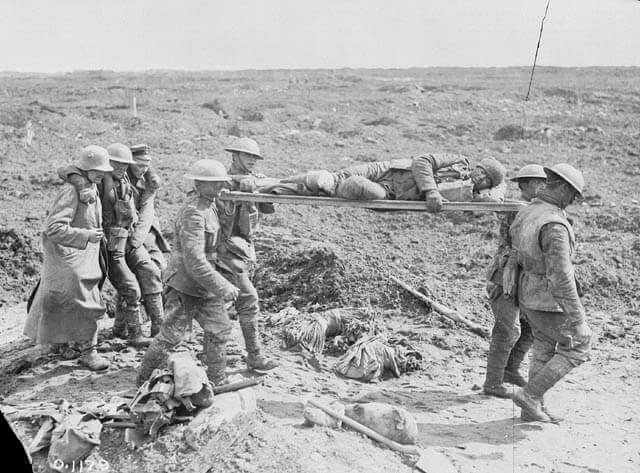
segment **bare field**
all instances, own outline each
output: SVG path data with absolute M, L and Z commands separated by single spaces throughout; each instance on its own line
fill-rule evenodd
M 374 399 L 406 406 L 418 419 L 422 444 L 440 447 L 461 472 L 634 472 L 640 470 L 640 367 L 638 351 L 640 340 L 640 72 L 637 68 L 537 69 L 531 101 L 523 102 L 530 71 L 524 68 L 377 70 L 112 73 L 105 71 L 49 75 L 0 74 L 0 148 L 2 205 L 0 211 L 0 333 L 6 343 L 17 336 L 21 313 L 9 308 L 26 298 L 41 269 L 39 234 L 47 208 L 59 184 L 54 169 L 75 159 L 83 145 L 145 142 L 153 148 L 154 165 L 164 179 L 157 210 L 169 238 L 172 218 L 185 197 L 183 175 L 193 162 L 206 156 L 229 162 L 223 148 L 239 133 L 256 138 L 266 158 L 257 171 L 276 178 L 311 169 L 336 169 L 353 164 L 440 151 L 463 153 L 476 160 L 491 154 L 504 163 L 512 175 L 522 164 L 570 162 L 582 170 L 588 183 L 584 201 L 569 209 L 580 242 L 575 266 L 586 292 L 584 301 L 595 339 L 592 361 L 580 367 L 550 393 L 549 402 L 568 419 L 561 425 L 520 424 L 511 402 L 483 397 L 477 390 L 483 379 L 487 341 L 433 315 L 390 281 L 390 273 L 423 289 L 487 328 L 493 320 L 484 292 L 484 271 L 498 243 L 495 215 L 398 213 L 278 205 L 276 214 L 266 217 L 257 243 L 259 261 L 254 278 L 267 313 L 292 305 L 306 311 L 345 306 L 369 306 L 382 314 L 387 325 L 422 349 L 426 369 L 370 386 L 339 378 L 326 369 L 309 366 L 298 354 L 278 350 L 278 332 L 266 328 L 265 341 L 284 363 L 260 390 L 260 414 L 249 422 L 251 434 L 206 460 L 215 471 L 410 471 L 407 460 L 351 432 L 301 428 L 301 397 L 321 393 L 344 399 Z M 72 396 L 74 401 L 104 399 L 133 385 L 138 354 L 119 351 L 107 353 L 117 367 L 99 376 L 52 364 L 31 368 L 2 386 L 8 399 L 44 400 Z M 104 434 L 99 454 L 117 471 L 182 471 L 204 459 L 183 447 L 178 426 L 144 451 L 123 451 L 121 434 Z M 32 436 L 38 426 L 22 425 L 23 435 Z M 136 96 L 138 117 L 132 117 L 131 97 Z M 241 367 L 239 342 L 233 362 Z

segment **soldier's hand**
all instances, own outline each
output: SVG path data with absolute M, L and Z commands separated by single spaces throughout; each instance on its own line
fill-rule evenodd
M 430 190 L 425 195 L 425 201 L 427 205 L 427 210 L 430 212 L 438 212 L 442 210 L 443 199 L 441 195 L 438 190 Z
M 95 202 L 96 202 L 97 197 L 95 192 L 93 188 L 89 187 L 79 190 L 78 195 L 80 202 L 84 203 L 85 204 L 91 204 Z
M 136 238 L 129 237 L 128 242 L 127 242 L 130 249 L 135 249 L 139 248 L 142 244 L 143 242 Z
M 575 326 L 574 331 L 572 345 L 573 346 L 587 342 L 592 336 L 592 332 L 589 326 L 586 321 L 582 321 L 577 325 Z
M 104 236 L 103 230 L 104 229 L 101 228 L 97 229 L 89 229 L 88 241 L 91 243 L 99 243 L 102 239 Z
M 242 192 L 254 192 L 256 189 L 257 185 L 254 177 L 252 176 L 248 176 L 240 180 L 239 185 L 239 190 Z
M 230 284 L 226 287 L 224 295 L 223 293 L 223 299 L 226 301 L 234 301 L 238 298 L 239 294 L 239 289 L 235 286 L 231 284 Z

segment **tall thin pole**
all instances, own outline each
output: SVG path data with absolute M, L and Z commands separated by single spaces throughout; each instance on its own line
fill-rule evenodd
M 531 72 L 530 80 L 526 96 L 524 101 L 529 101 L 530 92 L 532 84 L 535 69 L 542 36 L 544 26 L 544 22 L 547 16 L 548 9 L 550 4 L 550 0 L 548 0 L 546 6 L 544 14 L 542 18 L 540 27 L 539 36 L 535 52 L 534 60 Z

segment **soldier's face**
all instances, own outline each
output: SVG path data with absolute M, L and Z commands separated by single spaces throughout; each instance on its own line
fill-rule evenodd
M 149 168 L 149 164 L 134 163 L 136 162 L 129 164 L 129 167 L 132 173 L 135 177 L 139 179 L 140 178 L 146 173 Z
M 228 183 L 224 181 L 196 181 L 196 188 L 199 193 L 203 196 L 210 199 L 216 198 L 220 193 L 224 189 L 228 187 Z
M 480 167 L 477 167 L 472 170 L 470 178 L 474 184 L 474 188 L 477 190 L 481 190 L 491 188 L 492 184 L 491 180 L 488 175 L 484 169 Z
M 96 183 L 96 184 L 100 183 L 103 179 L 104 175 L 104 171 L 95 170 L 91 170 L 87 172 L 87 177 L 92 183 Z
M 533 200 L 538 194 L 541 189 L 545 187 L 546 180 L 541 178 L 531 178 L 519 181 L 519 187 L 521 191 L 522 198 L 527 201 Z
M 242 169 L 246 169 L 249 173 L 254 169 L 259 159 L 250 154 L 245 153 L 241 152 L 237 152 L 234 157 Z
M 129 165 L 128 163 L 123 163 L 111 160 L 110 163 L 113 168 L 112 174 L 114 178 L 118 179 L 116 180 L 121 180 L 124 176 L 126 172 Z

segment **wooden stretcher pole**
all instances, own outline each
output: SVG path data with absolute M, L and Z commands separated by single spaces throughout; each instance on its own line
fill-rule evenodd
M 426 211 L 426 203 L 422 201 L 380 200 L 350 200 L 328 197 L 266 194 L 231 191 L 226 191 L 220 194 L 220 200 L 226 200 L 263 203 L 273 203 L 299 205 L 310 205 L 340 207 L 366 208 L 368 209 Z M 489 202 L 443 202 L 443 211 L 467 211 L 490 212 L 517 212 L 527 204 L 519 201 L 508 201 L 503 203 Z

